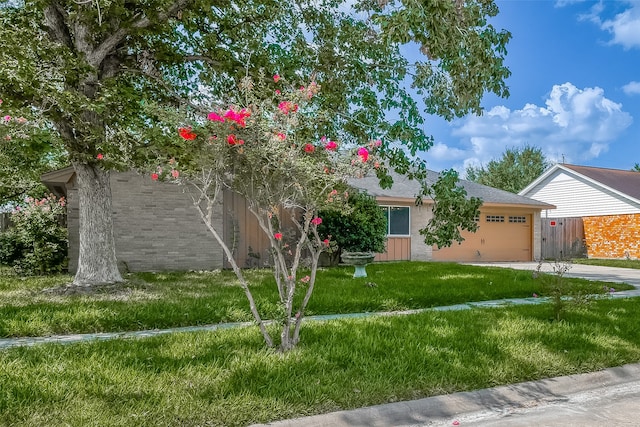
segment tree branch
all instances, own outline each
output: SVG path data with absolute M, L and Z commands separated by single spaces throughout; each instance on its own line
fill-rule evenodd
M 207 56 L 201 55 L 186 55 L 183 57 L 185 61 L 202 61 L 215 66 L 221 66 L 222 64 L 221 62 L 213 60 L 213 59 Z
M 130 32 L 130 29 L 122 27 L 116 30 L 87 56 L 87 60 L 91 66 L 97 67 L 104 59 L 107 55 L 115 49 Z M 194 0 L 176 0 L 173 4 L 168 7 L 166 11 L 158 13 L 153 20 L 144 15 L 133 22 L 130 28 L 140 29 L 145 29 L 152 25 L 163 23 L 176 14 L 188 6 Z
M 72 49 L 73 45 L 66 23 L 66 12 L 61 8 L 57 2 L 53 1 L 44 9 L 44 24 L 49 30 L 49 35 L 51 39 Z
M 153 80 L 167 91 L 170 97 L 171 97 L 181 105 L 186 105 L 193 109 L 193 110 L 205 115 L 211 111 L 204 107 L 194 103 L 176 93 L 160 76 L 156 76 L 142 71 L 137 69 L 127 68 L 125 70 L 132 73 L 136 73 L 151 79 Z

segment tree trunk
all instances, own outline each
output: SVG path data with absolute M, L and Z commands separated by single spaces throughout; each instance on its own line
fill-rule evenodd
M 123 281 L 117 265 L 113 232 L 112 201 L 109 176 L 109 172 L 98 167 L 74 162 L 73 166 L 77 177 L 79 205 L 79 253 L 78 266 L 73 285 L 86 286 L 119 282 Z

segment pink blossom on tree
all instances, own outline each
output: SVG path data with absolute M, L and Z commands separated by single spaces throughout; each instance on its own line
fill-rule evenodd
M 369 151 L 368 149 L 364 147 L 360 147 L 357 151 L 357 154 L 361 159 L 363 163 L 368 161 L 369 156 Z
M 214 112 L 210 112 L 207 116 L 207 119 L 211 121 L 213 121 L 224 122 L 225 118 L 221 116 Z
M 330 151 L 336 151 L 338 147 L 337 143 L 333 141 L 330 141 L 325 144 L 325 148 Z
M 179 134 L 183 139 L 188 140 L 193 140 L 195 139 L 197 135 L 193 132 L 192 131 L 190 127 L 183 127 L 178 129 Z

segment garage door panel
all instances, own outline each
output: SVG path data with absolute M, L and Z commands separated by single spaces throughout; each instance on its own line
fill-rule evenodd
M 476 233 L 463 232 L 462 236 L 466 239 L 460 244 L 454 243 L 451 247 L 439 249 L 434 247 L 433 254 L 433 260 L 445 261 L 528 261 L 532 259 L 531 249 L 532 245 L 531 214 L 510 215 L 506 212 L 494 212 L 490 211 L 481 213 L 479 228 Z

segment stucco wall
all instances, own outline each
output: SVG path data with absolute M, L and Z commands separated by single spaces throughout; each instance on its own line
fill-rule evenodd
M 432 260 L 432 246 L 425 244 L 424 237 L 420 234 L 419 230 L 425 227 L 432 216 L 432 205 L 428 204 L 424 204 L 419 206 L 413 206 L 411 209 L 411 261 L 427 261 Z
M 114 221 L 114 236 L 116 248 L 116 255 L 122 271 L 201 270 L 208 270 L 222 267 L 222 250 L 208 230 L 192 205 L 189 195 L 184 193 L 184 187 L 170 183 L 154 182 L 148 177 L 131 172 L 112 173 L 111 181 Z M 78 247 L 78 209 L 77 190 L 73 188 L 68 191 L 68 217 L 70 248 L 70 271 L 75 271 L 77 267 Z M 215 218 L 215 226 L 222 230 L 222 208 L 219 204 Z
M 583 217 L 586 243 L 588 249 L 587 253 L 589 258 L 605 258 L 622 259 L 627 258 L 636 259 L 640 259 L 640 214 L 629 214 L 625 215 L 616 215 L 587 217 Z

